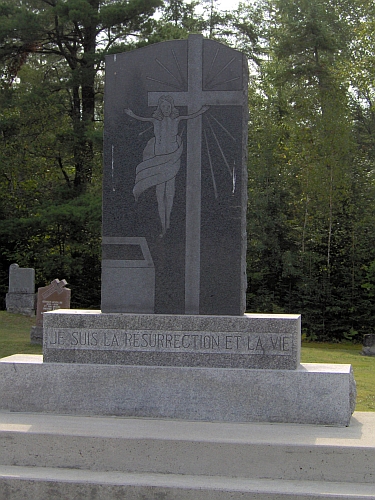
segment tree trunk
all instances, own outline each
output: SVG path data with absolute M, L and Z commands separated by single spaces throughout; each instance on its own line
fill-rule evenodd
M 91 182 L 92 176 L 94 157 L 94 152 L 93 143 L 89 136 L 90 130 L 94 121 L 95 113 L 95 77 L 96 73 L 95 64 L 95 59 L 97 26 L 93 19 L 92 22 L 86 25 L 82 30 L 83 36 L 83 52 L 82 59 L 79 60 L 80 68 L 80 73 L 81 101 L 78 109 L 75 109 L 74 116 L 79 118 L 79 123 L 74 124 L 75 131 L 78 133 L 75 151 L 76 172 L 74 182 L 75 188 L 82 189 L 84 185 Z M 99 7 L 99 0 L 91 0 L 91 4 L 97 12 Z

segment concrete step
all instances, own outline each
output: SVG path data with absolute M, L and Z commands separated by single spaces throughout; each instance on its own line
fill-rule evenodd
M 252 479 L 225 477 L 199 476 L 168 474 L 142 474 L 118 472 L 110 472 L 32 467 L 0 466 L 0 500 L 81 500 L 85 499 L 106 500 L 186 500 L 268 500 L 301 499 L 307 500 L 320 499 L 340 500 L 347 499 L 367 500 L 375 498 L 374 484 L 339 482 L 271 480 L 267 479 Z
M 175 420 L 156 420 L 113 417 L 91 417 L 1 412 L 0 417 L 0 465 L 5 466 L 72 469 L 96 472 L 139 473 L 168 475 L 224 477 L 297 481 L 316 481 L 369 483 L 375 492 L 375 413 L 356 412 L 349 427 L 328 427 L 312 425 L 192 422 Z

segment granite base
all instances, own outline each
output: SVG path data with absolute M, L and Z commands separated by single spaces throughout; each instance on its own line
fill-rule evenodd
M 295 370 L 170 367 L 107 365 L 55 363 L 43 363 L 42 356 L 34 355 L 15 355 L 0 360 L 0 409 L 8 411 L 87 415 L 108 415 L 155 418 L 170 418 L 203 421 L 242 422 L 270 422 L 314 424 L 348 426 L 355 406 L 356 390 L 351 365 L 302 364 Z
M 43 346 L 44 362 L 107 364 L 225 368 L 283 369 L 294 370 L 299 366 L 301 338 L 301 315 L 283 314 L 247 314 L 239 316 L 167 315 L 119 313 L 104 313 L 100 311 L 60 309 L 44 313 L 43 320 Z
M 6 306 L 7 312 L 29 316 L 34 316 L 36 307 L 35 300 L 35 293 L 6 293 Z

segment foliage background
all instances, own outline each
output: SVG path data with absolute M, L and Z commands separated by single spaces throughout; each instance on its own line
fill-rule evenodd
M 375 6 L 371 0 L 263 0 L 242 3 L 235 11 L 221 11 L 216 0 L 187 2 L 178 0 L 0 0 L 0 295 L 3 307 L 8 284 L 8 267 L 13 262 L 36 269 L 36 286 L 44 286 L 55 278 L 65 278 L 72 289 L 72 307 L 100 308 L 101 162 L 104 56 L 172 38 L 183 38 L 196 31 L 244 51 L 248 56 L 250 72 L 249 99 L 249 126 L 248 283 L 247 306 L 251 312 L 302 313 L 304 338 L 318 340 L 361 340 L 364 333 L 374 333 L 375 240 L 375 199 L 374 195 L 375 129 L 374 101 L 375 93 Z

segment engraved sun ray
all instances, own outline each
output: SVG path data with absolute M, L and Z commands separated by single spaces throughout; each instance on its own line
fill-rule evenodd
M 206 84 L 211 81 L 215 78 L 215 76 L 211 77 L 210 76 L 212 72 L 214 65 L 215 62 L 219 52 L 219 48 L 217 48 L 216 52 L 212 60 L 208 73 L 207 72 Z
M 177 58 L 177 56 L 174 50 L 172 50 L 172 52 L 178 71 L 181 78 L 182 85 L 185 84 L 185 79 L 182 73 L 182 71 L 179 62 Z
M 147 128 L 138 134 L 138 136 L 141 136 L 142 135 L 148 131 L 153 129 L 153 126 L 151 126 Z
M 179 85 L 179 89 L 181 87 L 181 83 L 177 77 L 158 59 L 156 58 L 155 60 L 159 66 L 160 66 L 170 75 L 176 80 Z
M 235 142 L 236 142 L 236 140 L 230 132 L 211 114 L 209 116 L 216 122 L 229 137 Z
M 149 76 L 147 76 L 146 79 L 160 83 L 163 85 L 165 85 L 174 88 L 178 90 L 181 90 L 181 87 L 171 83 L 162 81 Z
M 211 85 L 214 80 L 218 78 L 218 76 L 224 72 L 235 60 L 235 57 L 233 57 L 228 63 L 224 65 L 222 69 L 216 73 L 213 77 L 206 82 L 206 85 L 207 87 Z
M 112 143 L 111 150 L 111 169 L 112 185 L 112 189 L 114 193 L 116 189 L 115 187 L 114 172 L 114 146 Z
M 214 137 L 216 143 L 218 147 L 220 152 L 228 171 L 230 176 L 232 177 L 232 171 L 229 165 L 223 150 L 212 126 L 209 120 L 207 119 L 209 126 Z
M 206 147 L 210 166 L 212 180 L 215 198 L 216 199 L 218 199 L 218 194 L 216 182 L 214 173 L 212 161 L 207 138 L 206 130 L 204 130 L 204 134 Z
M 210 89 L 214 89 L 214 88 L 227 83 L 235 81 L 240 79 L 240 77 L 237 77 L 223 81 L 221 81 L 217 83 L 210 86 Z

